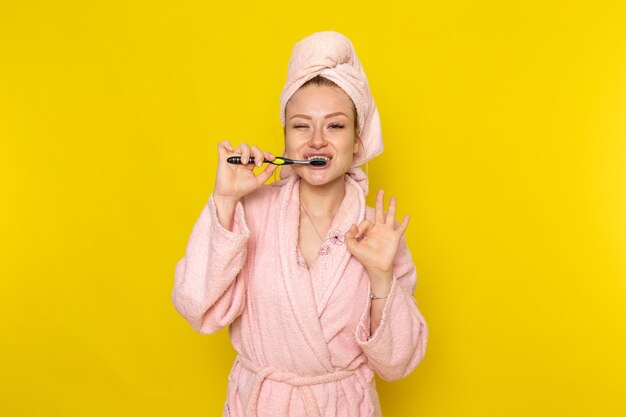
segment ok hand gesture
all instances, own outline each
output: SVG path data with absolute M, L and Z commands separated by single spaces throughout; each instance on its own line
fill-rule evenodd
M 396 199 L 392 196 L 389 202 L 388 210 L 385 214 L 383 209 L 384 191 L 380 190 L 377 195 L 375 210 L 375 223 L 367 219 L 363 220 L 358 226 L 352 225 L 349 231 L 345 235 L 347 247 L 351 254 L 365 266 L 370 278 L 388 280 L 392 279 L 393 265 L 401 238 L 407 227 L 409 220 L 408 214 L 404 217 L 402 223 L 397 226 L 395 224 Z

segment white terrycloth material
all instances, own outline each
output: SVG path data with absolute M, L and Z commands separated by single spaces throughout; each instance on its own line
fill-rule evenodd
M 294 46 L 288 66 L 287 79 L 280 98 L 280 114 L 282 126 L 285 127 L 285 108 L 288 101 L 292 96 L 305 82 L 319 75 L 334 82 L 352 99 L 357 111 L 357 132 L 363 146 L 359 148 L 354 160 L 353 168 L 348 172 L 361 186 L 367 194 L 367 178 L 359 167 L 364 163 L 380 154 L 384 150 L 379 112 L 372 96 L 367 78 L 351 42 L 346 36 L 334 31 L 324 31 L 315 33 L 301 40 Z M 281 178 L 289 177 L 294 172 L 288 167 L 281 167 Z

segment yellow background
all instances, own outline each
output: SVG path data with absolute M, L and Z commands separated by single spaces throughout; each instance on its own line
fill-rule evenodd
M 228 374 L 234 355 L 226 330 L 211 336 L 198 335 L 174 310 L 170 299 L 175 263 L 182 257 L 192 227 L 213 188 L 218 140 L 247 141 L 277 153 L 282 149 L 278 101 L 293 43 L 318 30 L 338 30 L 352 39 L 367 73 L 381 114 L 387 151 L 369 164 L 372 194 L 381 186 L 398 197 L 400 214 L 412 214 L 407 237 L 418 269 L 417 299 L 431 329 L 426 357 L 411 376 L 393 383 L 378 382 L 385 416 L 625 416 L 626 404 L 626 4 L 622 1 L 486 1 L 284 2 L 270 8 L 267 2 L 0 1 L 0 416 L 221 416 Z

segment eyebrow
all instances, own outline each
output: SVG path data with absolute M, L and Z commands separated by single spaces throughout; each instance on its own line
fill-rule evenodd
M 340 115 L 342 115 L 346 117 L 348 117 L 345 113 L 341 112 L 336 112 L 327 115 L 324 117 L 325 119 Z M 312 117 L 307 115 L 297 114 L 290 118 L 290 120 L 294 118 L 298 117 L 306 119 L 312 119 Z

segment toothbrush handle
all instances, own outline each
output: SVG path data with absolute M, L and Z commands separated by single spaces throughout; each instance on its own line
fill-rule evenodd
M 266 159 L 264 159 L 264 163 L 268 163 L 276 165 L 280 165 L 293 164 L 293 161 L 289 160 L 290 159 L 280 157 L 276 157 L 274 161 L 270 161 Z M 227 158 L 227 162 L 231 164 L 242 164 L 240 156 L 232 156 L 234 157 L 229 157 Z M 249 157 L 249 162 L 247 163 L 252 164 L 255 162 L 255 158 L 252 156 Z

